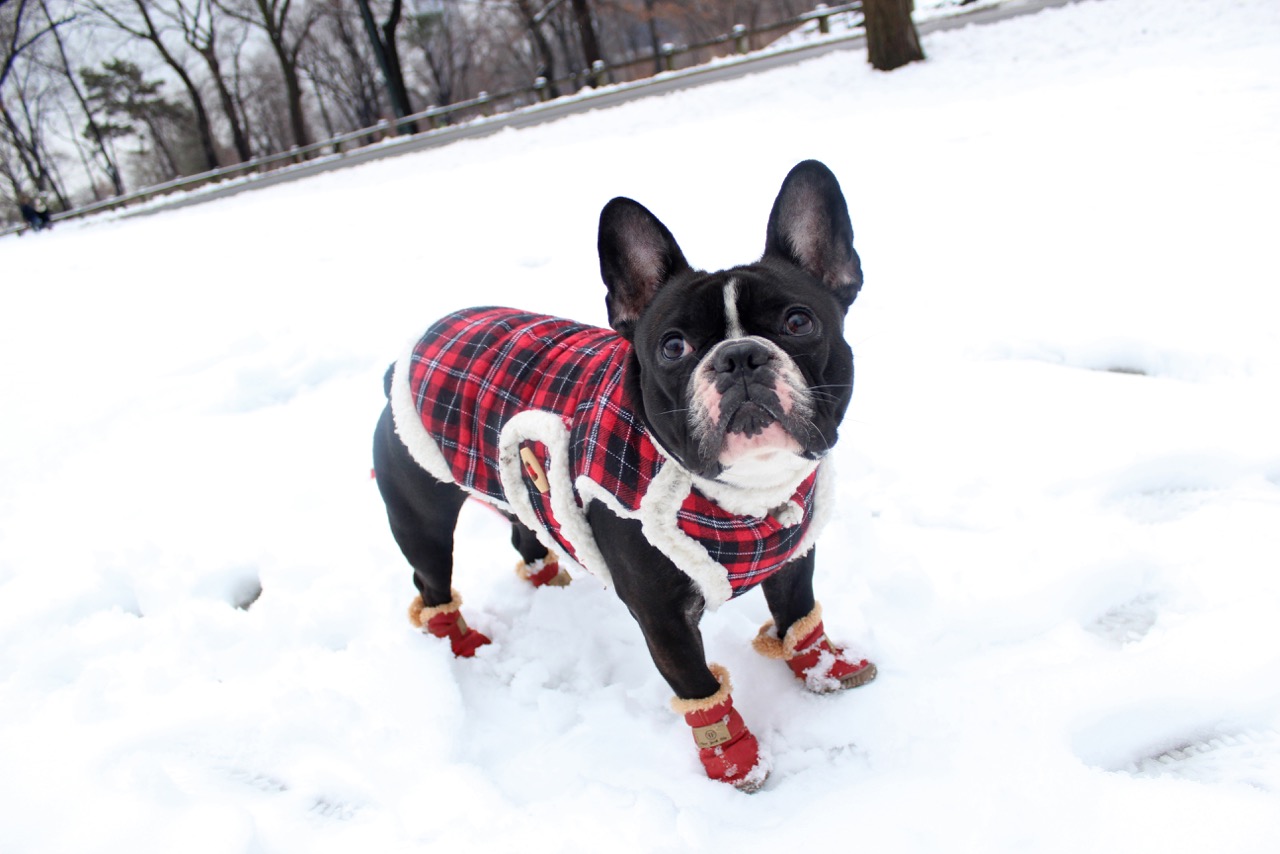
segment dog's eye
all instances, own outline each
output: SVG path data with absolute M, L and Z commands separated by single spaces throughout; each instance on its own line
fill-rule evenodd
M 816 324 L 813 318 L 807 311 L 799 310 L 792 310 L 786 317 L 784 323 L 784 330 L 787 334 L 795 336 L 805 336 L 810 334 L 816 329 Z
M 693 348 L 689 344 L 679 333 L 672 333 L 663 339 L 660 349 L 661 354 L 663 358 L 669 361 L 676 361 L 693 352 Z

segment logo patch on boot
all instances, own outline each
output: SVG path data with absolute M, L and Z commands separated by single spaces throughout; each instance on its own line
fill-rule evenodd
M 692 729 L 694 740 L 698 748 L 703 749 L 714 748 L 727 742 L 732 738 L 727 722 L 723 720 L 712 724 Z

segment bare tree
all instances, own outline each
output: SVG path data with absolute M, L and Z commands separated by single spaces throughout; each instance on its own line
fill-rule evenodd
M 553 6 L 541 10 L 537 9 L 531 0 L 514 0 L 516 8 L 525 27 L 531 43 L 536 61 L 534 73 L 536 77 L 540 77 L 547 81 L 548 90 L 552 97 L 559 97 L 560 93 L 556 83 L 556 66 L 554 52 L 542 28 L 547 13 Z
M 84 117 L 86 123 L 83 134 L 72 134 L 71 138 L 83 161 L 96 161 L 109 180 L 116 195 L 124 195 L 125 187 L 118 161 L 110 145 L 110 140 L 99 125 L 88 102 L 77 75 L 70 62 L 66 45 L 58 27 L 51 27 L 51 36 L 56 49 L 57 70 L 61 73 Z M 87 158 L 81 149 L 80 137 L 93 144 L 92 153 Z M 94 194 L 98 196 L 97 183 L 92 176 L 92 170 L 85 166 Z M 40 0 L 47 19 L 52 25 L 53 19 L 45 0 Z
M 280 83 L 278 68 L 271 57 L 260 54 L 250 54 L 242 61 L 237 58 L 234 68 L 234 87 L 237 99 L 242 108 L 247 132 L 255 150 L 269 152 L 282 152 L 290 147 L 293 137 L 286 94 Z
M 37 195 L 52 194 L 61 207 L 67 207 L 68 201 L 58 169 L 56 156 L 50 146 L 47 131 L 50 123 L 48 117 L 55 108 L 59 95 L 53 78 L 43 72 L 36 63 L 23 63 L 10 78 L 11 90 L 17 95 L 12 104 L 5 104 L 3 114 L 3 135 L 27 179 L 23 183 L 33 187 Z M 17 191 L 20 185 L 15 183 L 13 187 Z
M 427 10 L 414 10 L 408 15 L 406 36 L 410 45 L 421 53 L 424 69 L 422 84 L 426 87 L 425 101 L 440 106 L 446 106 L 476 94 L 482 86 L 476 78 L 481 65 L 493 69 L 494 63 L 487 53 L 492 42 L 504 40 L 505 34 L 495 24 L 486 7 L 482 6 L 467 13 L 458 2 L 433 3 Z
M 0 1 L 0 159 L 3 163 L 2 171 L 15 198 L 25 195 L 23 184 L 38 192 L 52 191 L 64 207 L 68 203 L 43 131 L 49 122 L 46 118 L 56 94 L 51 80 L 34 54 L 40 42 L 70 21 L 70 17 L 54 20 L 40 4 L 24 0 Z M 37 7 L 45 13 L 42 20 L 34 15 Z
M 21 135 L 18 123 L 9 105 L 10 99 L 16 95 L 20 100 L 25 94 L 15 84 L 21 82 L 15 71 L 22 53 L 29 51 L 49 31 L 45 28 L 32 28 L 27 0 L 19 0 L 0 5 L 0 66 L 0 172 L 9 184 L 13 202 L 25 196 L 22 173 L 31 176 L 32 170 L 29 141 Z M 21 173 L 14 165 L 15 158 L 21 166 Z
M 363 32 L 355 11 L 334 0 L 322 0 L 320 16 L 302 56 L 302 65 L 317 95 L 317 104 L 325 121 L 333 134 L 374 125 L 383 115 L 382 89 L 378 83 L 372 46 Z
M 317 20 L 316 8 L 305 5 L 298 9 L 293 0 L 219 0 L 221 7 L 230 15 L 261 29 L 267 38 L 278 64 L 285 88 L 285 98 L 294 145 L 301 147 L 310 143 L 310 137 L 303 102 L 300 73 L 300 55 Z
M 123 31 L 152 45 L 166 66 L 170 68 L 186 90 L 191 106 L 193 119 L 203 154 L 203 169 L 208 170 L 216 169 L 219 164 L 212 127 L 202 94 L 185 64 L 168 45 L 151 12 L 153 0 L 122 0 L 115 2 L 108 0 L 90 0 L 90 7 Z
M 888 71 L 925 58 L 912 17 L 914 6 L 913 0 L 863 0 L 863 10 L 867 38 L 869 63 L 877 70 Z
M 249 160 L 253 155 L 239 105 L 223 69 L 219 35 L 224 32 L 228 22 L 211 0 L 170 0 L 170 4 L 157 10 L 177 27 L 186 44 L 202 58 L 207 68 L 210 80 L 215 87 L 223 116 L 231 133 L 233 146 L 240 163 Z

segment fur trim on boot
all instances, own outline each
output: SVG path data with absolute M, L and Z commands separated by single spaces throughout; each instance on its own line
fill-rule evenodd
M 522 560 L 516 564 L 515 571 L 519 577 L 531 583 L 534 587 L 549 586 L 563 587 L 569 585 L 572 579 L 570 575 L 559 565 L 557 555 L 549 550 L 545 557 L 530 564 Z
M 453 654 L 458 657 L 473 657 L 477 648 L 491 642 L 488 637 L 477 631 L 468 627 L 460 612 L 462 598 L 456 590 L 451 590 L 452 601 L 438 606 L 426 606 L 421 596 L 415 597 L 408 610 L 409 620 L 419 629 L 436 637 L 447 638 L 450 642 Z
M 855 660 L 848 658 L 844 649 L 832 644 L 825 634 L 820 604 L 815 603 L 813 610 L 790 627 L 783 638 L 777 638 L 774 621 L 770 620 L 763 625 L 752 644 L 756 651 L 768 658 L 784 660 L 809 691 L 827 693 L 860 686 L 874 679 L 877 671 L 874 665 L 865 659 Z
M 732 687 L 727 670 L 720 665 L 712 664 L 708 667 L 720 683 L 720 689 L 710 697 L 698 699 L 672 698 L 672 709 L 683 715 L 687 724 L 692 728 L 694 740 L 708 777 L 728 783 L 745 792 L 756 792 L 764 783 L 769 773 L 768 763 L 761 758 L 757 739 L 747 728 L 742 718 L 733 706 L 731 695 Z

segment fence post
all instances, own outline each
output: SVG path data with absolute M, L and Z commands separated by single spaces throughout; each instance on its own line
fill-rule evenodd
M 818 13 L 818 26 L 820 34 L 827 35 L 830 33 L 830 14 L 828 10 L 829 7 L 824 3 L 818 3 L 814 11 Z
M 735 49 L 738 54 L 744 54 L 748 52 L 748 39 L 747 28 L 741 24 L 736 24 L 732 29 L 732 34 L 735 44 Z
M 669 72 L 674 70 L 674 65 L 675 45 L 669 42 L 661 45 L 662 60 L 664 70 Z
M 591 70 L 591 76 L 592 86 L 597 87 L 603 85 L 607 82 L 607 69 L 603 60 L 597 59 L 592 63 Z

